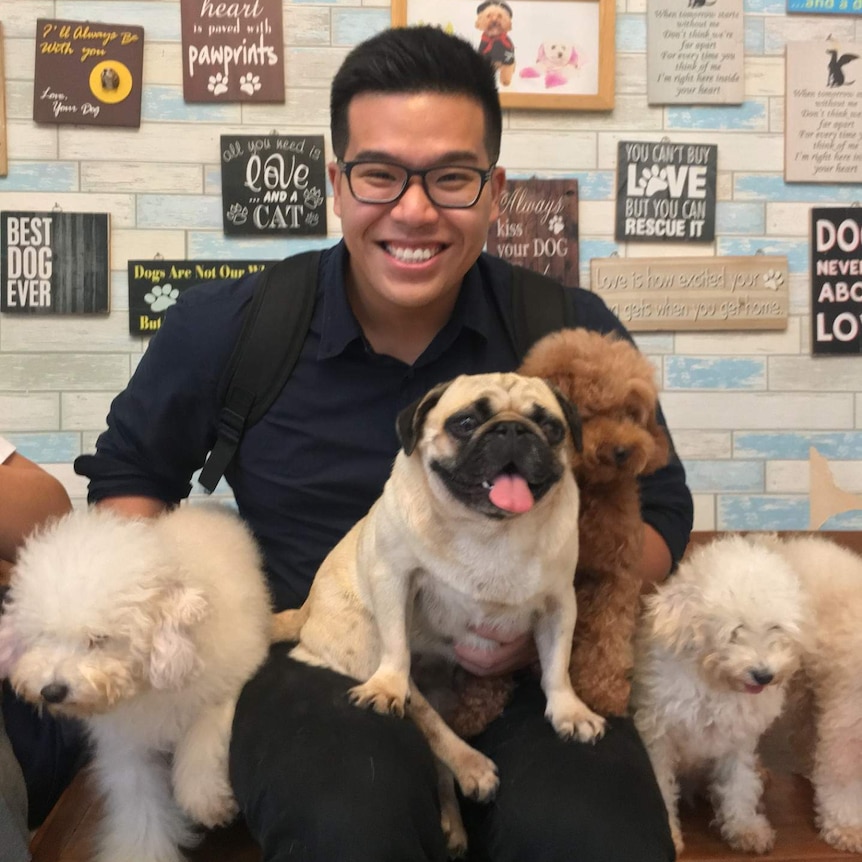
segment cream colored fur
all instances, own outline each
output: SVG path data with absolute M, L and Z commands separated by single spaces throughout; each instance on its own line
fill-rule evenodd
M 193 821 L 210 827 L 230 821 L 237 810 L 228 781 L 227 760 L 231 723 L 239 690 L 266 657 L 271 631 L 271 608 L 256 545 L 241 521 L 225 509 L 186 506 L 153 520 L 127 519 L 96 509 L 72 513 L 30 539 L 23 548 L 12 576 L 8 609 L 0 621 L 0 668 L 5 667 L 17 693 L 36 705 L 83 719 L 95 744 L 95 768 L 107 809 L 97 852 L 100 862 L 177 862 L 183 857 L 177 846 L 194 843 Z
M 646 606 L 637 636 L 632 701 L 633 718 L 648 750 L 666 806 L 675 846 L 680 853 L 684 845 L 678 813 L 680 779 L 706 774 L 717 822 L 724 839 L 738 851 L 765 853 L 774 845 L 774 831 L 760 809 L 762 788 L 756 751 L 760 737 L 782 711 L 787 684 L 799 665 L 804 617 L 801 591 L 795 572 L 776 551 L 737 536 L 725 536 L 694 550 L 670 579 L 645 601 Z

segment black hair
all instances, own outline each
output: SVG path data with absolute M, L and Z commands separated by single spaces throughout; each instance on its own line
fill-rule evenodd
M 365 93 L 400 94 L 429 92 L 466 96 L 475 100 L 482 108 L 485 120 L 485 146 L 493 164 L 499 156 L 502 127 L 502 118 L 494 71 L 489 62 L 465 39 L 431 25 L 387 29 L 359 44 L 351 50 L 334 76 L 331 89 L 330 110 L 332 144 L 336 158 L 343 158 L 349 141 L 348 110 L 352 98 Z

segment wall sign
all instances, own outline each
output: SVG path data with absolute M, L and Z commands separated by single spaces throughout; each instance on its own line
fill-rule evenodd
M 832 207 L 811 209 L 812 251 L 811 255 L 812 325 L 812 353 L 816 355 L 829 354 L 844 355 L 862 353 L 862 210 L 858 207 Z
M 717 145 L 676 144 L 668 142 L 619 142 L 618 148 L 616 223 L 615 238 L 620 241 L 685 241 L 706 242 L 714 240 L 717 163 Z
M 0 176 L 4 177 L 8 175 L 8 157 L 6 127 L 6 118 L 5 95 L 6 88 L 4 46 L 4 37 L 2 23 L 0 23 Z
M 128 260 L 129 310 L 129 330 L 132 335 L 152 334 L 160 328 L 165 313 L 188 288 L 206 281 L 221 279 L 237 279 L 249 274 L 263 271 L 272 261 L 166 260 L 160 259 Z
M 862 43 L 821 42 L 788 43 L 786 47 L 785 148 L 785 177 L 786 181 L 837 183 L 862 183 Z
M 33 106 L 33 120 L 38 123 L 140 127 L 144 32 L 142 27 L 39 18 L 36 23 L 37 30 Z
M 525 180 L 508 180 L 501 196 L 499 217 L 490 230 L 487 243 L 488 251 L 513 263 L 545 274 L 568 286 L 579 286 L 578 215 L 578 180 L 553 180 L 532 178 Z
M 221 136 L 223 218 L 224 232 L 229 235 L 265 234 L 325 235 L 327 230 L 326 219 L 326 187 L 323 135 L 297 136 L 270 135 L 266 136 Z
M 648 32 L 647 59 L 648 103 L 653 104 L 741 104 L 744 100 L 744 45 L 743 0 L 715 0 L 708 4 L 699 0 L 684 5 L 677 0 L 648 0 L 647 12 Z
M 823 14 L 858 15 L 862 14 L 862 0 L 787 0 L 786 12 L 790 13 Z
M 757 255 L 753 256 L 688 258 L 605 258 L 592 260 L 590 289 L 601 297 L 631 331 L 696 330 L 785 329 L 787 324 L 789 302 L 787 257 Z
M 34 314 L 76 314 L 107 313 L 110 307 L 108 214 L 49 212 L 2 212 L 0 216 L 0 281 L 2 285 L 1 311 L 9 313 Z
M 183 87 L 185 102 L 283 102 L 285 97 L 282 0 L 253 0 L 249 2 L 224 2 L 220 0 L 181 0 L 181 32 L 183 56 Z

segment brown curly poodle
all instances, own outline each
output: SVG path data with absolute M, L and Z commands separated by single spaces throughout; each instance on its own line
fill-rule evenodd
M 521 374 L 546 378 L 577 406 L 583 422 L 583 451 L 575 456 L 574 469 L 581 493 L 580 548 L 575 575 L 578 615 L 570 668 L 575 690 L 592 709 L 604 715 L 623 715 L 628 705 L 634 628 L 639 607 L 641 580 L 639 569 L 643 529 L 637 479 L 666 465 L 669 454 L 668 437 L 656 418 L 658 393 L 652 363 L 628 341 L 612 333 L 606 335 L 582 329 L 568 329 L 548 335 L 534 345 L 518 370 Z M 474 736 L 501 712 L 514 686 L 512 678 L 479 678 L 465 673 L 459 684 L 459 701 L 448 721 L 463 736 Z

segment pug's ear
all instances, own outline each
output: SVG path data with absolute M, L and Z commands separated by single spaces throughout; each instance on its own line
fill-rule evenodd
M 573 402 L 568 399 L 556 385 L 548 382 L 548 385 L 556 398 L 561 408 L 570 431 L 576 451 L 579 453 L 583 452 L 583 441 L 582 422 L 579 412 Z
M 208 601 L 200 590 L 180 584 L 174 584 L 163 590 L 158 599 L 159 605 L 156 625 L 153 631 L 149 657 L 149 675 L 152 686 L 156 689 L 178 690 L 198 669 L 199 659 L 192 635 L 193 628 L 208 615 L 210 609 Z
M 437 385 L 424 396 L 402 410 L 398 415 L 396 423 L 396 428 L 399 441 L 406 455 L 412 454 L 421 436 L 428 413 L 436 406 L 443 394 L 450 385 L 451 381 Z

